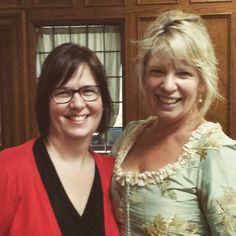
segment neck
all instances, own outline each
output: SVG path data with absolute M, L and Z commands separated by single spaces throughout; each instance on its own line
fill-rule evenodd
M 191 132 L 197 128 L 200 125 L 206 121 L 202 116 L 198 115 L 197 115 L 185 120 L 181 119 L 174 122 L 168 122 L 159 120 L 156 125 L 156 129 L 157 128 L 159 133 L 166 134 L 182 132 Z
M 56 157 L 65 160 L 73 160 L 84 159 L 88 157 L 89 155 L 89 148 L 91 140 L 92 139 L 71 140 L 58 138 L 53 136 L 49 136 L 48 141 L 46 144 L 46 147 L 48 151 L 51 158 Z

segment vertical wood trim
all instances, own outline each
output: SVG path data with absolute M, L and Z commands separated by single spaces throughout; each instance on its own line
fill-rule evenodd
M 236 139 L 236 91 L 235 93 L 236 89 L 236 14 L 232 14 L 230 20 L 231 18 L 231 23 L 229 27 L 229 31 L 231 32 L 230 42 L 231 48 L 229 49 L 231 54 L 231 58 L 230 59 L 231 63 L 230 68 L 230 79 L 231 77 L 230 91 L 230 121 L 229 119 L 230 130 L 229 134 L 232 138 Z
M 217 121 L 221 123 L 223 127 L 225 132 L 230 135 L 230 125 L 231 119 L 230 115 L 231 103 L 231 99 L 232 95 L 230 89 L 232 85 L 231 66 L 231 55 L 232 57 L 231 50 L 231 15 L 230 13 L 224 14 L 226 13 L 221 13 L 217 14 L 205 14 L 203 15 L 203 19 L 207 20 L 208 19 L 221 19 L 226 21 L 225 25 L 226 26 L 222 28 L 225 30 L 226 38 L 222 39 L 220 35 L 214 36 L 220 38 L 216 40 L 215 38 L 212 39 L 213 43 L 213 45 L 216 44 L 215 50 L 218 62 L 219 72 L 218 71 L 219 79 L 219 89 L 221 84 L 225 84 L 225 101 L 220 101 L 219 103 L 219 107 L 214 107 L 213 103 L 213 107 L 208 114 L 210 114 L 210 120 L 217 122 Z M 225 51 L 222 53 L 226 53 L 225 57 L 222 57 L 220 50 L 222 50 L 219 46 L 223 44 L 227 47 Z M 220 59 L 221 61 L 225 61 L 227 68 L 223 68 L 224 65 L 220 63 Z M 220 108 L 224 107 L 224 111 Z M 221 110 L 222 114 L 219 112 Z M 226 75 L 224 73 L 225 71 Z M 221 109 L 216 109 L 219 108 Z
M 28 105 L 26 93 L 26 81 L 27 77 L 26 68 L 26 62 L 25 57 L 26 53 L 25 36 L 25 17 L 24 12 L 20 11 L 15 11 L 9 12 L 0 13 L 1 24 L 1 28 L 2 32 L 5 36 L 4 45 L 2 45 L 3 53 L 7 54 L 8 56 L 4 58 L 6 67 L 4 72 L 4 76 L 1 76 L 1 85 L 2 93 L 1 91 L 2 119 L 2 143 L 4 147 L 5 147 L 21 143 L 21 142 L 25 141 L 28 130 L 27 123 L 28 122 L 27 115 L 27 111 Z

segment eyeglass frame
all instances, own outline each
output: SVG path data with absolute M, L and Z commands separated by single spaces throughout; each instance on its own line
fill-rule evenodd
M 73 97 L 74 97 L 75 93 L 79 93 L 80 97 L 82 98 L 84 102 L 92 102 L 97 100 L 101 94 L 100 95 L 100 90 L 99 85 L 85 85 L 87 86 L 83 86 L 78 89 L 62 88 L 58 88 L 54 89 L 52 93 L 52 97 L 57 104 L 66 104 L 72 101 Z M 81 91 L 85 89 L 89 89 L 90 88 L 97 88 L 96 92 L 97 96 L 95 99 L 89 100 L 84 99 L 83 94 L 81 96 Z M 64 91 L 71 92 L 71 97 L 68 101 L 64 102 L 58 102 L 58 99 L 57 101 L 55 94 L 56 96 L 56 91 L 60 91 L 58 90 Z

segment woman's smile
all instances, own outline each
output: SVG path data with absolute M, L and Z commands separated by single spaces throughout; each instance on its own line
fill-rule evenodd
M 178 103 L 181 99 L 182 98 L 169 97 L 161 96 L 157 95 L 157 98 L 159 102 L 164 104 L 167 105 L 172 105 Z

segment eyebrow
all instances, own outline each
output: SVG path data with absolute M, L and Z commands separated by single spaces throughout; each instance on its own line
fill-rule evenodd
M 92 84 L 88 85 L 85 85 L 78 88 L 77 89 L 88 87 L 98 87 L 98 84 L 90 85 Z M 56 88 L 57 89 L 74 89 L 72 90 L 76 89 L 71 87 L 65 86 Z
M 164 64 L 157 64 L 159 65 L 155 64 L 153 65 L 151 65 L 147 67 L 149 70 L 152 69 L 150 70 L 155 69 L 160 69 L 164 70 L 166 68 Z

